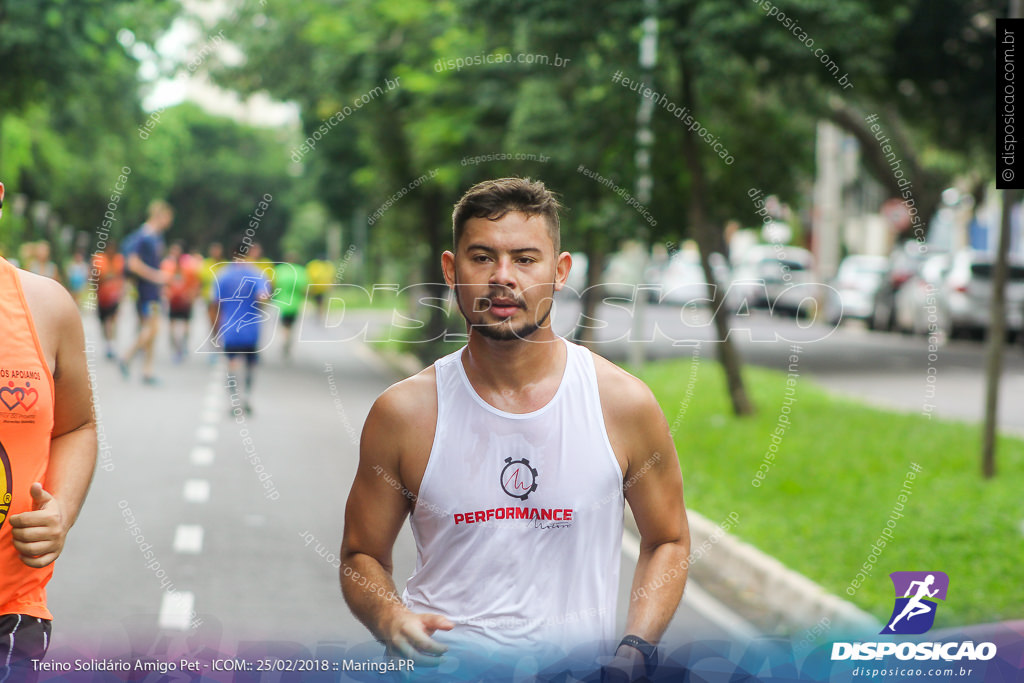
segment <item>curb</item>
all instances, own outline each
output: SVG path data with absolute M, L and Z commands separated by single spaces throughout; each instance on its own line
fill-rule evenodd
M 845 600 L 830 593 L 803 575 L 787 567 L 773 557 L 730 534 L 704 516 L 692 510 L 687 510 L 691 539 L 691 549 L 710 546 L 689 567 L 691 577 L 716 598 L 742 616 L 761 632 L 777 635 L 795 635 L 807 631 L 817 634 L 827 630 L 838 633 L 878 632 L 883 625 L 871 615 Z M 626 527 L 637 534 L 634 518 L 626 506 Z

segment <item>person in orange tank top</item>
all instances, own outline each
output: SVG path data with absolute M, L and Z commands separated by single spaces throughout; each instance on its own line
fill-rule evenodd
M 42 659 L 48 647 L 52 616 L 47 607 L 45 587 L 53 573 L 53 563 L 63 551 L 66 535 L 76 519 L 90 483 L 96 459 L 97 439 L 91 404 L 92 396 L 86 361 L 82 323 L 74 299 L 57 281 L 18 269 L 0 257 L 0 328 L 5 332 L 5 342 L 0 348 L 0 680 L 32 680 L 35 675 L 30 659 Z M 4 189 L 0 182 L 0 217 Z
M 195 300 L 199 294 L 201 284 L 198 273 L 199 266 L 192 255 L 186 252 L 180 243 L 174 243 L 161 269 L 168 275 L 168 284 L 166 288 L 166 296 L 169 305 L 170 337 L 175 363 L 181 363 L 186 356 L 190 325 Z
M 97 309 L 103 332 L 106 357 L 110 360 L 116 360 L 115 342 L 118 310 L 124 292 L 124 257 L 118 252 L 116 242 L 110 241 L 103 252 L 97 252 L 93 258 L 92 275 L 94 282 Z

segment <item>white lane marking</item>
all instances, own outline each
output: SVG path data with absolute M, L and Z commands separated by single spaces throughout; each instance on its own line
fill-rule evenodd
M 200 479 L 190 479 L 185 482 L 183 493 L 185 501 L 191 503 L 204 503 L 208 501 L 210 496 L 210 485 L 209 481 Z
M 734 639 L 744 641 L 751 640 L 761 637 L 759 633 L 752 625 L 700 587 L 694 580 L 688 579 L 686 584 L 683 601 L 728 633 Z M 639 558 L 640 548 L 640 543 L 638 538 L 628 530 L 624 530 L 622 540 L 622 553 L 635 562 Z
M 196 436 L 197 440 L 201 443 L 211 443 L 216 441 L 218 432 L 216 427 L 209 425 L 202 425 L 197 429 Z
M 213 448 L 202 446 L 195 446 L 190 453 L 190 460 L 192 464 L 202 466 L 207 466 L 213 463 L 215 452 Z
M 183 525 L 176 526 L 173 544 L 174 551 L 181 553 L 197 554 L 202 551 L 203 537 L 203 528 L 199 525 Z
M 159 615 L 159 627 L 167 629 L 188 630 L 191 624 L 194 607 L 194 593 L 186 591 L 168 591 L 163 594 Z

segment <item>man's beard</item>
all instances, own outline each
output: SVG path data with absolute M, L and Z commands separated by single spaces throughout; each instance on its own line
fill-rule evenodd
M 517 339 L 524 340 L 538 331 L 544 324 L 550 316 L 551 306 L 538 322 L 527 322 L 517 329 L 505 324 L 505 320 L 498 324 L 478 323 L 471 324 L 472 328 L 477 330 L 481 335 L 493 340 L 502 341 L 509 341 Z
M 514 328 L 504 320 L 496 323 L 476 323 L 470 322 L 470 317 L 467 313 L 458 294 L 458 284 L 456 280 L 456 301 L 463 316 L 469 323 L 471 330 L 475 330 L 483 336 L 496 341 L 510 341 L 518 339 L 524 340 L 538 331 L 547 321 L 550 316 L 553 305 L 553 297 L 549 298 L 552 302 L 540 320 L 524 323 L 518 328 Z M 499 291 L 492 291 L 489 295 L 488 299 L 506 295 Z M 525 301 L 519 306 L 526 311 Z M 521 297 L 514 297 L 517 302 L 521 302 Z

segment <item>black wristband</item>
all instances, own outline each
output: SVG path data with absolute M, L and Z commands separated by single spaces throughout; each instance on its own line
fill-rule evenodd
M 657 651 L 657 646 L 646 641 L 634 635 L 627 635 L 619 642 L 619 647 L 625 645 L 633 648 L 640 652 L 643 657 L 646 671 L 648 675 L 652 674 L 658 662 Z

